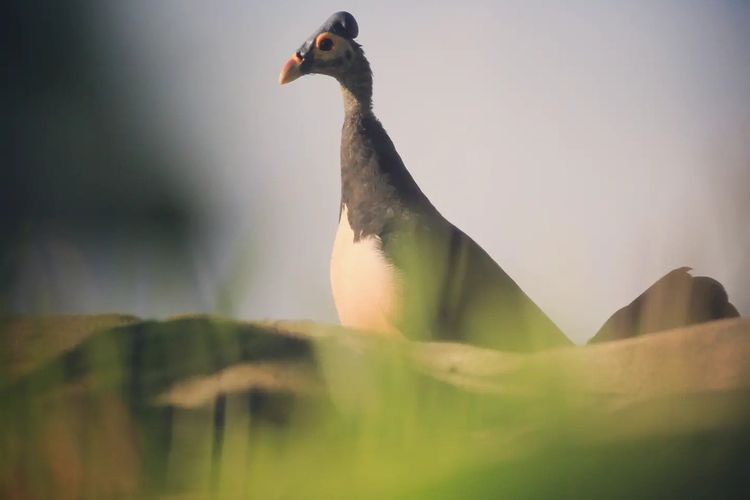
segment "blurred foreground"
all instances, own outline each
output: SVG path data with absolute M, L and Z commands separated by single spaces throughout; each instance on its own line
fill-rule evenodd
M 241 323 L 206 317 L 187 317 L 164 322 L 144 322 L 129 316 L 12 318 L 1 322 L 2 385 L 0 436 L 0 495 L 4 498 L 110 498 L 114 497 L 261 498 L 749 498 L 750 492 L 747 457 L 750 446 L 750 319 L 726 320 L 587 347 L 562 349 L 531 355 L 509 354 L 462 345 L 397 341 L 312 323 Z

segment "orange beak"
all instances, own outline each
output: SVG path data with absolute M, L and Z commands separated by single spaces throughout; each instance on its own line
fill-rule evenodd
M 296 79 L 303 75 L 300 67 L 302 60 L 296 52 L 290 58 L 283 66 L 279 78 L 279 84 L 283 85 Z

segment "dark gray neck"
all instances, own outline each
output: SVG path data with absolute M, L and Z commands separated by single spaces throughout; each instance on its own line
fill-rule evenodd
M 340 81 L 344 103 L 345 115 L 354 114 L 370 113 L 372 109 L 372 73 L 368 62 L 362 53 L 352 64 L 352 66 L 346 74 L 340 78 Z
M 411 212 L 431 206 L 404 165 L 392 142 L 381 124 L 372 112 L 372 78 L 369 66 L 362 55 L 361 71 L 352 71 L 340 79 L 345 107 L 345 118 L 342 131 L 341 154 L 342 204 L 346 205 L 350 224 L 355 234 L 355 241 L 363 237 L 374 235 L 384 238 L 400 221 L 409 217 Z

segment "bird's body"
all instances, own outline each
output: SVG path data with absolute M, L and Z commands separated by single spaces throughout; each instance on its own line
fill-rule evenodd
M 340 217 L 331 259 L 331 286 L 340 321 L 345 326 L 407 336 L 413 338 L 462 341 L 505 350 L 528 351 L 569 344 L 568 339 L 481 247 L 443 217 L 422 192 L 406 168 L 387 133 L 372 111 L 372 72 L 361 48 L 354 40 L 358 29 L 351 14 L 337 12 L 293 56 L 282 71 L 281 84 L 307 73 L 332 75 L 341 84 L 345 111 L 341 145 L 341 194 Z
M 346 326 L 392 333 L 403 333 L 410 337 L 462 341 L 509 350 L 530 350 L 566 344 L 567 340 L 561 332 L 502 269 L 471 239 L 442 216 L 420 189 L 404 165 L 387 133 L 368 106 L 361 106 L 357 100 L 345 99 L 345 113 L 341 146 L 341 170 L 342 192 L 340 219 L 331 264 L 332 290 L 341 322 Z

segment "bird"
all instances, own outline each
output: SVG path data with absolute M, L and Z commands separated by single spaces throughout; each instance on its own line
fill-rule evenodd
M 331 289 L 340 322 L 345 327 L 420 340 L 461 342 L 505 351 L 530 352 L 572 345 L 571 341 L 476 241 L 445 219 L 416 183 L 373 110 L 373 73 L 361 45 L 355 40 L 360 32 L 357 21 L 349 12 L 335 12 L 296 50 L 282 68 L 278 81 L 282 86 L 306 75 L 325 75 L 338 81 L 343 96 L 344 116 L 341 137 L 341 195 L 338 224 L 330 264 Z M 627 307 L 616 312 L 604 325 L 592 342 L 626 338 L 657 330 L 738 315 L 721 284 L 709 278 L 691 278 L 683 267 L 669 273 Z M 671 319 L 653 322 L 663 308 Z M 686 312 L 676 320 L 675 311 Z
M 524 352 L 569 345 L 570 341 L 504 270 L 473 240 L 443 217 L 415 182 L 381 123 L 372 111 L 373 75 L 362 46 L 356 40 L 360 27 L 349 12 L 336 12 L 298 48 L 283 67 L 278 81 L 283 85 L 310 74 L 328 75 L 339 82 L 343 96 L 344 116 L 341 140 L 341 196 L 338 227 L 331 257 L 330 273 L 332 293 L 342 326 L 421 340 L 458 341 L 502 350 Z

